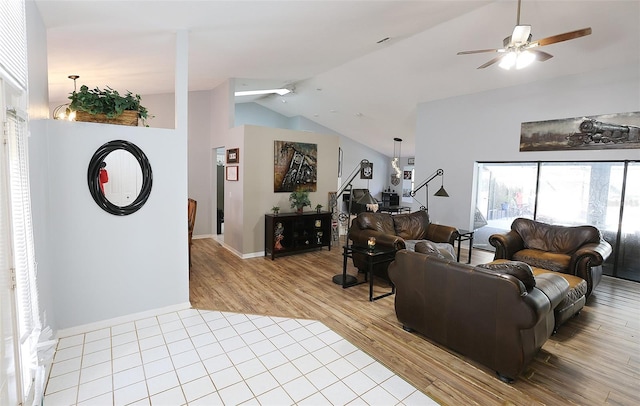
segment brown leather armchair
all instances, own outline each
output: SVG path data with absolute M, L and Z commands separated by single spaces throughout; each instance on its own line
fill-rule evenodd
M 457 228 L 449 226 L 434 224 L 430 222 L 428 213 L 424 211 L 418 211 L 411 213 L 393 215 L 386 213 L 362 212 L 352 222 L 348 233 L 348 237 L 354 245 L 367 246 L 367 242 L 370 237 L 375 237 L 377 246 L 391 247 L 398 250 L 407 248 L 406 241 L 411 240 L 427 240 L 437 243 L 447 243 L 453 245 L 458 236 Z M 353 264 L 362 272 L 367 271 L 367 263 L 363 255 L 353 254 Z M 379 276 L 388 279 L 387 273 L 388 263 L 374 265 L 374 272 Z
M 585 280 L 587 284 L 586 299 L 599 283 L 602 276 L 602 265 L 612 251 L 611 245 L 603 239 L 600 232 L 597 228 L 588 225 L 571 227 L 556 225 L 552 225 L 524 218 L 518 218 L 513 221 L 510 231 L 504 234 L 493 234 L 489 239 L 490 244 L 496 248 L 494 259 L 502 259 L 522 261 L 532 266 L 549 270 L 577 276 Z

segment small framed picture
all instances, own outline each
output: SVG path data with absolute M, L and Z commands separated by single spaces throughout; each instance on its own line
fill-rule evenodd
M 373 178 L 373 165 L 372 161 L 367 163 L 362 163 L 361 166 L 360 175 L 360 179 L 367 179 L 369 180 Z
M 403 171 L 403 176 L 404 180 L 411 180 L 412 178 L 412 171 Z
M 235 164 L 239 163 L 239 148 L 235 148 L 233 149 L 228 149 L 226 158 L 227 164 Z
M 226 180 L 229 181 L 238 181 L 239 179 L 238 168 L 240 167 L 236 166 L 226 166 Z
M 415 163 L 415 158 L 413 157 L 409 158 L 408 159 L 408 165 L 414 165 Z

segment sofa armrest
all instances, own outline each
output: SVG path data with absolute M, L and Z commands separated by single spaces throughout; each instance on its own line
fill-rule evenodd
M 544 293 L 551 303 L 551 308 L 554 308 L 566 298 L 570 288 L 569 282 L 561 276 L 553 273 L 543 273 L 535 276 L 536 284 L 536 288 Z
M 577 250 L 572 256 L 572 263 L 574 260 L 576 264 L 581 261 L 583 257 L 588 258 L 591 266 L 595 266 L 602 265 L 612 252 L 612 248 L 610 244 L 606 241 L 603 240 L 599 243 L 591 243 L 584 245 Z
M 513 255 L 524 248 L 524 242 L 518 233 L 512 230 L 503 234 L 494 234 L 489 237 L 490 244 L 496 248 L 494 259 L 506 259 L 510 260 L 513 259 Z
M 520 327 L 526 328 L 530 327 L 538 323 L 552 311 L 553 307 L 548 297 L 540 289 L 535 288 L 522 297 L 523 301 L 527 304 L 527 308 L 532 312 L 532 319 L 527 322 Z
M 453 245 L 458 236 L 458 229 L 454 227 L 449 226 L 430 223 L 427 228 L 426 232 L 425 239 L 429 240 L 433 242 L 442 243 L 448 243 Z
M 354 245 L 367 246 L 368 239 L 373 236 L 376 240 L 376 245 L 395 248 L 397 250 L 406 248 L 404 239 L 398 236 L 381 232 L 380 231 L 368 229 L 362 230 L 358 228 L 357 230 L 349 230 L 348 238 L 352 241 Z M 358 226 L 352 226 L 353 228 Z

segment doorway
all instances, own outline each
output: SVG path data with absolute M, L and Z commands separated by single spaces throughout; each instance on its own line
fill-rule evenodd
M 225 147 L 219 147 L 215 149 L 216 167 L 216 183 L 217 187 L 215 189 L 213 198 L 216 203 L 215 230 L 214 239 L 221 243 L 223 242 L 224 228 L 224 182 L 225 160 Z

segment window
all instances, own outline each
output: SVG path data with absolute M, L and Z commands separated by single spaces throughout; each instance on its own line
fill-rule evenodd
M 530 162 L 508 163 L 478 163 L 476 198 L 477 211 L 486 219 L 486 225 L 479 227 L 474 236 L 474 247 L 491 250 L 495 249 L 488 243 L 489 235 L 507 231 L 515 218 L 524 217 L 551 224 L 560 224 L 570 226 L 589 224 L 597 227 L 612 246 L 613 252 L 604 265 L 603 270 L 605 274 L 640 281 L 640 194 L 639 188 L 629 186 L 640 184 L 640 166 L 639 162 L 613 161 L 609 162 Z
M 0 405 L 24 404 L 35 396 L 40 399 L 44 381 L 44 368 L 38 363 L 38 343 L 41 331 L 35 275 L 35 260 L 32 230 L 28 172 L 26 102 L 27 76 L 25 10 L 24 0 L 2 0 L 0 4 L 0 120 L 2 128 L 2 145 L 0 156 L 0 341 Z

